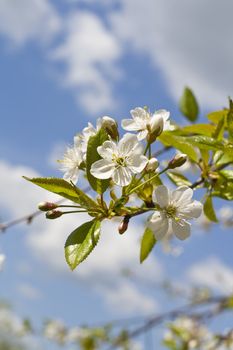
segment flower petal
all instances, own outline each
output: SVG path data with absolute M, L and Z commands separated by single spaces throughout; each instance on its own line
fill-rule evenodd
M 176 237 L 180 239 L 181 240 L 183 240 L 189 237 L 191 233 L 191 226 L 188 222 L 184 220 L 180 220 L 178 221 L 172 220 L 172 228 Z
M 161 208 L 164 208 L 168 206 L 169 204 L 169 199 L 170 195 L 169 191 L 167 187 L 163 185 L 161 185 L 157 187 L 154 192 L 158 203 Z
M 141 141 L 141 140 L 145 139 L 148 134 L 148 130 L 147 129 L 145 130 L 139 131 L 137 135 L 138 140 Z
M 77 183 L 79 175 L 79 169 L 77 168 L 72 168 L 74 169 L 70 169 L 64 173 L 63 179 L 67 181 L 71 181 L 75 184 Z
M 128 166 L 134 174 L 135 173 L 139 173 L 143 171 L 143 170 L 146 166 L 148 162 L 148 158 L 146 156 L 140 155 L 142 156 L 135 155 L 130 158 L 130 164 L 129 162 Z
M 140 119 L 141 121 L 145 121 L 149 120 L 149 115 L 147 111 L 143 108 L 139 107 L 136 107 L 136 108 L 130 111 L 130 113 L 132 116 L 132 118 L 137 120 L 137 123 Z
M 134 121 L 136 120 L 130 119 L 126 119 L 122 120 L 121 124 L 122 128 L 128 131 L 136 131 L 140 130 L 140 126 L 139 124 Z
M 203 206 L 201 202 L 195 200 L 188 204 L 188 205 L 181 208 L 179 208 L 179 216 L 183 216 L 182 217 L 191 219 L 192 218 L 197 218 L 201 215 L 203 208 Z
M 166 110 L 162 109 L 155 111 L 154 115 L 161 116 L 163 119 L 165 123 L 169 118 L 170 116 L 170 112 Z
M 164 126 L 164 119 L 160 115 L 155 113 L 152 117 L 150 123 L 151 128 L 152 132 L 158 129 L 162 131 Z
M 100 179 L 107 179 L 111 177 L 115 168 L 115 164 L 114 163 L 110 161 L 105 159 L 101 159 L 92 164 L 90 171 L 93 176 Z
M 131 181 L 132 177 L 132 173 L 130 169 L 126 167 L 119 166 L 119 167 L 114 170 L 112 178 L 114 182 L 118 185 L 123 187 L 128 185 Z
M 157 240 L 161 240 L 166 234 L 168 232 L 169 224 L 168 218 L 161 212 L 157 211 L 149 218 L 147 225 L 153 232 Z
M 101 146 L 97 147 L 97 150 L 100 156 L 105 159 L 112 160 L 113 154 L 117 154 L 117 144 L 112 141 L 105 141 Z
M 177 206 L 184 206 L 190 204 L 193 194 L 193 190 L 187 186 L 181 186 L 179 187 L 171 193 L 171 203 L 175 204 Z
M 127 132 L 119 142 L 118 148 L 119 152 L 119 155 L 126 156 L 130 156 L 130 154 L 142 154 L 143 152 L 143 148 L 142 144 L 138 142 L 138 139 L 136 135 L 128 133 Z

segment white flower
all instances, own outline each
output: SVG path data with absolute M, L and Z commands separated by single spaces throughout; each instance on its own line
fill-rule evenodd
M 68 181 L 73 181 L 71 182 L 76 183 L 78 179 L 79 173 L 80 164 L 81 164 L 83 160 L 83 156 L 81 150 L 76 146 L 72 146 L 74 147 L 67 147 L 67 149 L 62 160 L 59 160 L 59 163 L 61 163 L 61 167 L 60 170 L 64 172 L 64 174 L 63 178 Z
M 143 147 L 138 141 L 137 136 L 128 133 L 123 136 L 118 145 L 112 141 L 105 141 L 101 147 L 100 145 L 97 149 L 98 152 L 103 159 L 97 161 L 92 165 L 91 170 L 91 174 L 95 177 L 101 179 L 107 179 L 112 178 L 115 183 L 120 186 L 125 186 L 129 184 L 132 178 L 133 174 L 141 173 L 145 167 L 148 161 L 147 157 L 143 156 Z
M 190 236 L 191 226 L 186 220 L 197 218 L 201 215 L 202 211 L 202 205 L 199 201 L 192 200 L 193 193 L 192 189 L 186 186 L 179 186 L 175 191 L 170 192 L 166 186 L 160 185 L 155 190 L 155 202 L 159 205 L 160 209 L 153 214 L 149 219 L 148 223 L 148 227 L 153 231 L 156 238 L 158 240 L 162 239 L 167 233 L 171 222 L 173 232 L 179 239 L 183 240 Z
M 96 135 L 103 125 L 116 125 L 116 121 L 114 119 L 107 116 L 103 116 L 103 117 L 97 119 L 96 128 L 89 122 L 88 121 L 88 126 L 83 129 L 81 133 L 77 134 L 74 138 L 74 145 L 78 148 L 80 149 L 83 154 L 83 159 L 85 162 L 87 148 L 88 142 L 90 137 Z
M 123 129 L 130 131 L 138 131 L 138 140 L 142 140 L 146 138 L 149 132 L 153 132 L 157 129 L 166 130 L 170 130 L 171 128 L 170 122 L 169 120 L 170 112 L 165 110 L 161 110 L 155 111 L 153 115 L 143 108 L 138 107 L 130 111 L 131 115 L 132 115 L 132 119 L 124 119 L 121 124 Z

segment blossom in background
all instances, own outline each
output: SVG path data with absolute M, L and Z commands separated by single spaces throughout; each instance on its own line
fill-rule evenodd
M 103 159 L 97 161 L 92 165 L 91 170 L 91 174 L 95 177 L 101 179 L 107 179 L 112 178 L 115 183 L 120 186 L 125 186 L 129 184 L 132 178 L 133 174 L 141 173 L 147 164 L 148 160 L 143 154 L 143 147 L 138 141 L 137 136 L 132 134 L 126 133 L 117 145 L 114 141 L 105 141 L 101 147 L 100 145 L 97 149 L 98 152 Z
M 4 263 L 6 258 L 4 254 L 0 254 L 0 271 L 4 270 L 3 269 Z
M 151 216 L 148 221 L 148 227 L 153 231 L 156 238 L 158 240 L 162 239 L 168 232 L 170 223 L 171 223 L 173 233 L 175 234 L 177 238 L 183 240 L 190 236 L 191 225 L 186 221 L 193 218 L 197 218 L 201 215 L 202 211 L 202 204 L 198 201 L 192 200 L 193 193 L 192 189 L 186 186 L 180 186 L 175 190 L 171 192 L 169 190 L 166 186 L 160 185 L 155 190 L 155 201 L 159 206 L 159 210 L 155 211 Z
M 59 164 L 60 162 L 61 164 L 60 170 L 64 172 L 64 174 L 63 178 L 68 181 L 73 181 L 71 182 L 76 183 L 78 179 L 79 175 L 79 171 L 80 165 L 81 164 L 83 160 L 83 156 L 81 151 L 80 148 L 79 148 L 74 145 L 73 147 L 67 147 L 67 149 L 62 160 L 59 160 Z
M 156 130 L 161 130 L 161 132 L 164 130 L 171 130 L 170 120 L 169 122 L 170 112 L 165 110 L 161 110 L 155 111 L 153 115 L 143 108 L 138 107 L 130 111 L 132 119 L 123 119 L 121 124 L 123 129 L 130 131 L 138 131 L 138 140 L 142 140 L 146 138 L 149 133 L 153 133 Z

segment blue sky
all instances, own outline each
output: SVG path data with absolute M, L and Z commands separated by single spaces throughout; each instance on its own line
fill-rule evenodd
M 56 162 L 66 144 L 70 144 L 75 133 L 82 130 L 89 120 L 95 124 L 95 119 L 103 115 L 108 115 L 119 120 L 129 116 L 129 110 L 135 107 L 147 105 L 152 109 L 166 108 L 171 112 L 171 118 L 180 123 L 186 123 L 176 107 L 184 85 L 192 86 L 200 102 L 203 121 L 205 112 L 224 107 L 233 90 L 233 73 L 232 23 L 231 16 L 233 5 L 228 1 L 205 0 L 177 1 L 148 0 L 142 4 L 139 0 L 99 1 L 85 0 L 81 1 L 21 0 L 0 0 L 0 110 L 1 119 L 0 138 L 0 216 L 3 221 L 33 212 L 38 202 L 45 199 L 47 194 L 22 180 L 21 175 L 62 176 L 56 167 Z M 1 237 L 0 248 L 7 256 L 5 267 L 0 276 L 0 297 L 9 299 L 18 313 L 31 317 L 38 326 L 44 318 L 49 316 L 64 320 L 66 324 L 96 323 L 111 319 L 151 313 L 165 310 L 165 305 L 172 305 L 158 288 L 147 290 L 142 282 L 146 272 L 150 280 L 158 283 L 165 278 L 176 280 L 183 284 L 204 282 L 218 292 L 224 292 L 229 287 L 233 288 L 233 275 L 231 250 L 233 239 L 230 231 L 218 225 L 208 233 L 199 234 L 200 229 L 195 228 L 191 239 L 184 243 L 174 242 L 184 252 L 178 257 L 165 254 L 159 245 L 155 250 L 153 256 L 141 267 L 138 262 L 138 243 L 143 225 L 141 221 L 133 223 L 124 240 L 109 226 L 105 229 L 102 242 L 88 262 L 75 273 L 71 273 L 66 266 L 63 256 L 63 244 L 66 236 L 77 224 L 77 218 L 66 219 L 51 223 L 41 217 L 35 220 L 31 226 L 22 225 L 11 229 Z M 125 268 L 134 270 L 138 282 L 126 280 L 118 271 Z M 216 277 L 216 270 L 225 277 L 220 287 Z M 221 202 L 217 206 L 227 205 Z

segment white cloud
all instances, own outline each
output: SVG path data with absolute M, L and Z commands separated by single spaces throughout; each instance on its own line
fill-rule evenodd
M 105 302 L 113 309 L 118 310 L 119 314 L 137 314 L 142 313 L 147 314 L 151 314 L 158 310 L 158 308 L 153 298 L 146 298 L 134 287 L 136 286 L 127 282 L 120 284 L 115 288 L 109 290 L 103 289 L 103 292 L 106 297 Z
M 84 263 L 80 265 L 75 272 L 71 272 L 66 265 L 64 258 L 64 243 L 66 238 L 77 226 L 90 219 L 85 215 L 80 214 L 78 218 L 78 225 L 76 216 L 64 217 L 59 220 L 43 223 L 42 220 L 38 221 L 38 227 L 33 226 L 28 237 L 28 243 L 38 258 L 43 256 L 43 260 L 49 268 L 56 272 L 72 276 L 81 280 L 84 284 L 91 285 L 94 290 L 102 297 L 109 306 L 116 311 L 128 313 L 151 313 L 157 309 L 157 305 L 154 299 L 147 295 L 144 295 L 137 286 L 126 279 L 122 273 L 123 269 L 136 270 L 140 271 L 134 273 L 140 277 L 146 274 L 155 280 L 157 280 L 161 277 L 162 267 L 154 257 L 149 258 L 141 267 L 139 264 L 139 236 L 143 231 L 142 226 L 132 224 L 123 237 L 118 234 L 117 227 L 119 223 L 105 222 L 102 229 L 102 233 L 100 241 L 95 249 Z M 120 300 L 127 302 L 127 308 L 119 309 Z M 119 300 L 116 298 L 119 292 Z
M 64 42 L 52 51 L 51 56 L 52 59 L 63 62 L 66 66 L 64 75 L 62 77 L 63 84 L 68 87 L 72 88 L 79 103 L 84 106 L 86 110 L 96 115 L 106 110 L 114 108 L 114 99 L 112 95 L 112 81 L 118 77 L 120 73 L 116 65 L 117 61 L 121 54 L 121 49 L 118 41 L 97 15 L 87 11 L 79 11 L 71 15 L 66 19 L 65 36 Z
M 221 261 L 215 257 L 210 257 L 205 260 L 199 262 L 192 266 L 187 272 L 188 279 L 193 283 L 211 288 L 219 292 L 225 293 L 233 291 L 233 269 L 227 266 Z
M 22 178 L 23 175 L 29 177 L 36 177 L 40 175 L 32 169 L 28 167 L 17 165 L 12 165 L 4 161 L 0 161 L 0 175 L 1 179 L 0 184 L 0 205 L 5 211 L 10 212 L 11 216 L 15 218 L 20 216 L 29 214 L 35 211 L 38 203 L 44 200 L 54 200 L 58 198 L 58 196 L 52 195 L 47 192 L 43 190 Z
M 156 310 L 157 306 L 155 300 L 151 296 L 144 294 L 136 284 L 128 280 L 122 275 L 122 270 L 136 270 L 135 274 L 140 278 L 145 275 L 155 280 L 159 280 L 162 274 L 162 267 L 156 259 L 152 256 L 142 265 L 139 264 L 139 239 L 143 231 L 143 227 L 138 221 L 136 224 L 130 223 L 129 228 L 123 236 L 118 234 L 117 227 L 120 222 L 112 222 L 106 221 L 103 226 L 101 238 L 98 245 L 86 261 L 82 263 L 75 272 L 71 272 L 66 264 L 64 257 L 64 243 L 66 238 L 74 229 L 85 221 L 90 220 L 85 214 L 80 214 L 78 217 L 74 215 L 65 216 L 53 221 L 45 220 L 44 216 L 40 217 L 33 221 L 33 224 L 26 228 L 31 233 L 26 238 L 29 249 L 38 260 L 45 265 L 48 270 L 73 278 L 77 278 L 89 287 L 90 286 L 101 296 L 108 306 L 121 312 L 150 313 Z M 0 190 L 1 194 L 0 203 L 0 208 L 6 208 L 10 212 L 12 217 L 24 215 L 34 211 L 37 203 L 48 198 L 46 191 L 34 186 L 21 178 L 22 174 L 29 176 L 38 176 L 32 169 L 19 166 L 14 166 L 2 161 L 0 164 Z M 120 300 L 127 303 L 127 307 L 123 310 L 119 309 Z M 119 293 L 119 301 L 116 294 Z
M 60 18 L 56 11 L 48 0 L 0 0 L 0 34 L 4 35 L 14 42 L 14 44 L 21 45 L 30 40 L 46 41 L 50 39 L 60 30 L 61 24 Z
M 25 283 L 21 283 L 18 287 L 18 292 L 26 298 L 28 299 L 35 300 L 41 298 L 41 293 L 38 289 L 31 285 L 26 282 Z
M 180 95 L 184 86 L 188 84 L 193 88 L 199 98 L 202 105 L 214 107 L 220 107 L 226 104 L 226 98 L 233 92 L 233 71 L 232 67 L 233 57 L 232 35 L 233 27 L 232 17 L 233 3 L 227 0 L 218 1 L 214 0 L 189 0 L 174 0 L 170 1 L 156 0 L 150 0 L 145 3 L 140 0 L 125 0 L 121 2 L 122 9 L 111 17 L 117 34 L 126 43 L 127 47 L 133 47 L 136 51 L 149 56 L 156 67 L 160 66 L 165 76 L 170 94 L 177 99 Z

